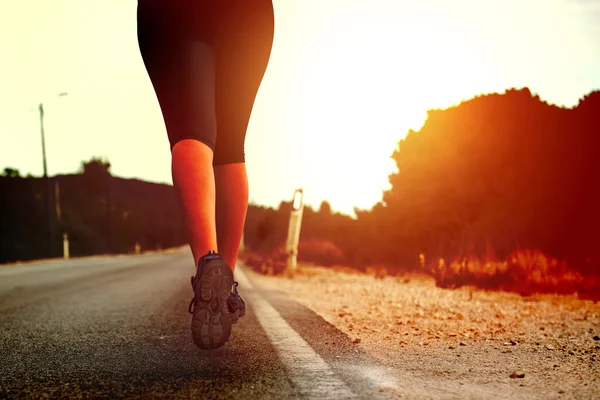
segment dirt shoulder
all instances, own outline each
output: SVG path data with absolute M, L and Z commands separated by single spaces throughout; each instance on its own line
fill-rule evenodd
M 390 277 L 378 278 L 347 269 L 303 266 L 294 277 L 268 276 L 249 271 L 252 280 L 267 289 L 281 290 L 318 314 L 353 339 L 355 343 L 402 379 L 404 387 L 395 391 L 398 397 L 425 398 L 546 398 L 600 399 L 600 304 L 574 296 L 540 295 L 525 297 L 512 293 L 465 288 L 454 290 L 437 288 L 432 278 L 421 276 Z

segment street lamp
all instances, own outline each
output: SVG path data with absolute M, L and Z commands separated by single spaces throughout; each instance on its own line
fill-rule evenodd
M 47 165 L 45 145 L 44 119 L 44 107 L 43 102 L 40 102 L 38 108 L 39 110 L 40 120 L 41 139 L 42 143 L 43 163 L 43 174 L 44 178 L 47 178 Z M 66 92 L 62 92 L 57 95 L 59 97 L 63 97 L 69 94 Z
M 53 207 L 51 183 L 47 171 L 47 163 L 45 142 L 44 119 L 44 107 L 43 102 L 40 102 L 38 107 L 40 119 L 40 126 L 42 147 L 43 165 L 43 177 L 46 187 L 46 194 L 45 198 L 48 222 L 48 254 L 51 258 L 54 254 L 54 245 L 53 247 L 55 236 L 54 219 L 52 213 Z M 63 97 L 67 95 L 67 92 L 60 92 L 57 97 Z

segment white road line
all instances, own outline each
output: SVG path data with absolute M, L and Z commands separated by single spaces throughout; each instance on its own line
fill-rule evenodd
M 329 366 L 310 346 L 281 316 L 256 290 L 245 292 L 244 297 L 248 299 L 259 322 L 277 351 L 288 372 L 291 379 L 302 395 L 311 398 L 326 398 L 345 399 L 357 397 L 344 382 L 340 380 Z M 249 281 L 242 269 L 238 267 L 235 271 L 236 278 L 242 288 L 252 289 L 253 285 Z

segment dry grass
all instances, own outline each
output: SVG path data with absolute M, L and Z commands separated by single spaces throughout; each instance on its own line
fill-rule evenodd
M 523 295 L 530 295 L 540 293 L 574 295 L 580 298 L 595 300 L 600 300 L 600 275 L 585 276 L 571 267 L 565 262 L 549 256 L 538 250 L 519 250 L 514 252 L 505 260 L 498 260 L 491 256 L 480 258 L 471 255 L 462 259 L 455 258 L 449 261 L 442 259 L 427 261 L 423 255 L 419 255 L 419 268 L 414 268 L 432 277 L 438 287 L 450 289 L 471 286 L 491 290 L 499 290 L 513 292 Z M 281 249 L 269 254 L 247 253 L 242 257 L 247 265 L 255 271 L 269 275 L 279 275 L 285 273 L 286 255 Z M 334 261 L 342 257 L 333 250 L 312 240 L 303 247 L 312 250 L 312 259 L 325 261 L 317 265 L 334 266 Z M 378 278 L 405 275 L 408 270 L 393 269 L 383 265 L 370 265 L 356 270 Z M 351 268 L 342 267 L 347 271 Z
M 443 258 L 427 264 L 421 254 L 421 268 L 435 279 L 438 286 L 446 288 L 454 288 L 469 285 L 487 289 L 510 291 L 526 295 L 538 293 L 576 294 L 580 297 L 600 300 L 600 280 L 598 276 L 585 276 L 571 268 L 566 262 L 548 256 L 537 250 L 519 250 L 514 252 L 505 260 L 499 260 L 489 257 L 482 259 L 470 256 L 460 260 L 454 259 L 447 263 Z

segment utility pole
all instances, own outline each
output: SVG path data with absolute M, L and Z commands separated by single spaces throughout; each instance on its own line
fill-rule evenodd
M 53 257 L 55 254 L 55 238 L 56 240 L 55 231 L 55 214 L 53 213 L 54 209 L 53 192 L 51 182 L 48 176 L 45 140 L 44 121 L 44 107 L 43 102 L 40 102 L 38 106 L 39 112 L 42 149 L 43 165 L 43 179 L 45 186 L 45 198 L 48 228 L 48 246 L 47 244 L 48 257 Z M 67 92 L 60 92 L 57 97 L 62 97 L 67 95 Z

